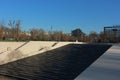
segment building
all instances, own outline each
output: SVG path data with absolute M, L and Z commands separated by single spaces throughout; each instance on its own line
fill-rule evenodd
M 108 42 L 120 42 L 120 25 L 115 25 L 117 26 L 112 26 L 104 27 L 104 34 L 106 39 L 110 41 Z

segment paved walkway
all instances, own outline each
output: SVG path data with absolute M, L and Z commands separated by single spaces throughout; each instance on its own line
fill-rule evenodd
M 104 53 L 104 55 L 103 55 L 97 60 L 89 67 L 74 80 L 120 80 L 120 45 L 115 45 L 113 46 L 112 46 L 109 50 Z

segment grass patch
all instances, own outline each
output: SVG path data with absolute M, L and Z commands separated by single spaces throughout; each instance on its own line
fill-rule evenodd
M 0 40 L 0 42 L 16 42 L 16 40 Z

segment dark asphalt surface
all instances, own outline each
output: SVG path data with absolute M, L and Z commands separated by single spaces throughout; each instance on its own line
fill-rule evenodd
M 3 76 L 7 77 L 11 80 L 72 80 L 74 79 L 89 66 L 109 48 L 110 48 L 110 45 L 103 45 L 81 44 L 70 44 L 50 51 L 44 52 L 44 53 L 33 56 L 23 59 L 13 62 L 3 65 L 0 66 L 0 75 Z

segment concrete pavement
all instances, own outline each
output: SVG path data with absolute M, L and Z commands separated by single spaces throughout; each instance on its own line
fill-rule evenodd
M 119 80 L 120 78 L 120 45 L 118 44 L 116 45 L 114 45 L 108 50 L 97 60 L 89 67 L 74 80 Z

